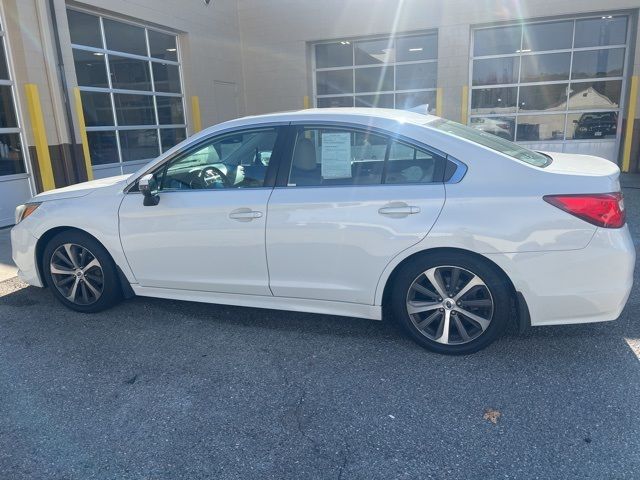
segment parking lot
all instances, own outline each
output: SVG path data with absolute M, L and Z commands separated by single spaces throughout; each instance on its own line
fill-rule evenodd
M 91 317 L 74 313 L 56 303 L 48 291 L 29 287 L 13 279 L 0 283 L 0 477 L 8 479 L 79 479 L 276 478 L 280 479 L 505 478 L 637 478 L 640 467 L 640 340 L 638 284 L 620 320 L 607 324 L 535 328 L 520 336 L 513 329 L 488 349 L 468 357 L 443 357 L 423 350 L 402 335 L 389 322 L 138 298 Z M 625 194 L 633 237 L 640 241 L 640 180 L 627 176 Z

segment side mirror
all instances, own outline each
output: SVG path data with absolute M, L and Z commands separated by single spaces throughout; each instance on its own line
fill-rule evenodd
M 144 195 L 143 206 L 154 206 L 158 204 L 160 200 L 160 198 L 157 192 L 158 190 L 157 183 L 154 176 L 151 174 L 147 174 L 139 179 L 138 184 L 138 190 Z

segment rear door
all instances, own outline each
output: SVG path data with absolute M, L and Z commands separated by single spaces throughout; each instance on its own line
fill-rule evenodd
M 268 203 L 266 246 L 271 290 L 275 296 L 372 304 L 378 280 L 383 270 L 393 257 L 425 237 L 435 222 L 444 204 L 445 194 L 443 182 L 445 156 L 422 146 L 418 147 L 403 139 L 351 126 L 297 125 L 290 128 L 288 151 L 279 169 L 277 185 Z

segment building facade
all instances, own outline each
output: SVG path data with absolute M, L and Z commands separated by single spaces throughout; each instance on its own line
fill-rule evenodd
M 618 163 L 624 170 L 637 171 L 640 148 L 638 81 L 640 74 L 640 46 L 637 36 L 639 0 L 610 0 L 606 5 L 592 0 L 554 2 L 547 0 L 322 0 L 179 0 L 83 0 L 0 0 L 0 226 L 13 223 L 13 208 L 36 192 L 89 179 L 130 173 L 201 128 L 242 115 L 313 107 L 350 106 L 398 108 L 434 113 L 536 149 L 593 154 Z

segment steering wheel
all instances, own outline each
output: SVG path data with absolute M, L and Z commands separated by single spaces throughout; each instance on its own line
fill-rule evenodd
M 192 180 L 192 188 L 195 181 L 198 183 L 200 188 L 209 188 L 216 183 L 221 183 L 227 188 L 230 184 L 229 178 L 219 169 L 213 166 L 209 166 L 204 168 L 198 173 L 197 177 Z

